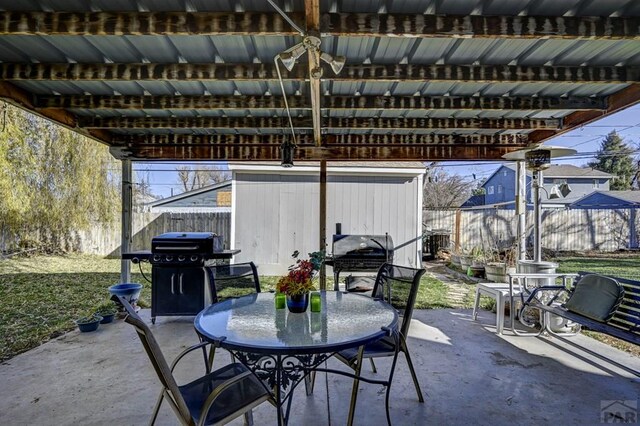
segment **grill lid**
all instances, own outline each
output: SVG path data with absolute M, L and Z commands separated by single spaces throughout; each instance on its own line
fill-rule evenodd
M 160 253 L 207 254 L 222 251 L 222 238 L 213 233 L 199 232 L 169 232 L 157 236 L 152 239 L 152 254 Z
M 337 234 L 333 236 L 333 247 L 332 249 L 334 258 L 343 257 L 379 257 L 386 258 L 393 253 L 393 239 L 388 235 L 353 235 Z

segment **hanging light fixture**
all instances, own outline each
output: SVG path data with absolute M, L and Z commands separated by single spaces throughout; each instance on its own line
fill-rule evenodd
M 282 143 L 280 147 L 281 153 L 281 166 L 287 168 L 293 167 L 293 160 L 295 144 L 291 143 L 288 139 Z
M 284 167 L 293 167 L 293 152 L 297 145 L 297 140 L 286 93 L 279 66 L 280 61 L 288 71 L 292 71 L 297 61 L 305 52 L 310 51 L 320 52 L 320 59 L 329 64 L 336 74 L 342 70 L 346 61 L 343 56 L 333 56 L 325 52 L 321 52 L 319 49 L 321 42 L 320 38 L 313 36 L 305 36 L 303 41 L 284 51 L 278 54 L 274 57 L 274 61 L 284 101 L 292 136 L 292 141 L 287 140 L 281 144 L 281 165 Z M 322 77 L 322 69 L 317 63 L 311 71 L 311 77 L 318 79 Z
M 305 52 L 309 51 L 315 53 L 309 57 L 313 60 L 319 53 L 320 60 L 326 62 L 336 74 L 340 73 L 346 62 L 345 56 L 333 56 L 325 52 L 320 51 L 321 40 L 319 34 L 315 35 L 308 34 L 301 28 L 272 0 L 266 0 L 303 38 L 302 41 L 278 54 L 274 58 L 278 78 L 284 101 L 292 136 L 292 141 L 287 140 L 281 144 L 281 165 L 284 167 L 293 167 L 293 151 L 297 146 L 297 140 L 289 106 L 279 66 L 280 61 L 288 71 L 292 71 L 297 61 Z M 323 72 L 320 63 L 310 64 L 310 75 L 311 79 L 321 79 Z

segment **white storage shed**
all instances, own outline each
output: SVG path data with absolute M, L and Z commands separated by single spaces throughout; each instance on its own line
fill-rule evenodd
M 261 275 L 283 275 L 292 261 L 291 255 L 296 249 L 304 255 L 319 249 L 319 163 L 297 163 L 293 168 L 284 168 L 276 163 L 257 163 L 229 164 L 232 174 L 232 197 L 231 247 L 241 249 L 241 253 L 235 256 L 234 262 L 254 261 L 258 265 Z M 425 166 L 419 162 L 328 162 L 327 169 L 327 252 L 331 253 L 331 237 L 335 232 L 335 224 L 340 222 L 343 234 L 391 235 L 395 246 L 394 263 L 414 267 L 421 263 L 422 207 L 422 191 Z

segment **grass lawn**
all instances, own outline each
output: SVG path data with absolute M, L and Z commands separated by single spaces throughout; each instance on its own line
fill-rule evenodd
M 108 287 L 120 282 L 120 259 L 105 259 L 95 256 L 74 255 L 66 257 L 56 256 L 47 257 L 43 256 L 15 258 L 0 260 L 0 334 L 3 338 L 0 342 L 0 362 L 34 347 L 49 339 L 75 328 L 74 319 L 87 314 L 91 314 L 98 305 L 107 301 L 109 297 Z M 150 286 L 139 273 L 132 273 L 132 281 L 144 284 L 140 305 L 145 307 L 150 299 Z M 136 266 L 131 272 L 139 271 Z M 150 269 L 144 272 L 149 276 Z
M 0 361 L 4 361 L 16 355 L 75 328 L 74 319 L 92 313 L 98 305 L 108 300 L 108 287 L 120 282 L 120 260 L 86 255 L 73 255 L 71 256 L 50 256 L 22 257 L 0 260 L 0 316 Z M 416 304 L 416 308 L 436 308 L 453 307 L 447 300 L 447 287 L 438 280 L 424 276 Z M 151 298 L 150 290 L 152 285 L 141 276 L 137 265 L 132 265 L 132 281 L 144 284 L 139 306 L 149 307 Z M 275 288 L 277 277 L 259 277 L 263 291 L 268 291 Z M 144 263 L 143 270 L 147 278 L 151 277 L 150 265 Z M 328 288 L 333 288 L 333 279 L 328 277 Z
M 589 255 L 589 254 L 561 257 L 551 260 L 559 264 L 558 273 L 573 273 L 581 271 L 591 272 L 601 274 L 636 280 L 640 280 L 640 254 L 632 253 L 617 253 L 614 255 L 597 254 Z

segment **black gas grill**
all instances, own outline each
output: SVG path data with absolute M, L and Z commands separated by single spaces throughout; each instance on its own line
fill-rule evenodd
M 206 262 L 213 259 L 229 259 L 241 250 L 223 250 L 223 237 L 209 232 L 170 232 L 153 237 L 151 251 L 147 250 L 123 253 L 122 257 L 136 263 L 147 261 L 152 264 L 152 296 L 151 317 L 154 324 L 157 316 L 186 315 L 195 315 L 211 302 L 212 294 L 205 268 Z
M 333 267 L 334 275 L 334 290 L 338 291 L 339 276 L 342 271 L 355 272 L 377 272 L 381 265 L 387 262 L 392 262 L 394 250 L 392 238 L 388 235 L 351 235 L 337 234 L 333 235 L 332 256 L 325 262 L 329 265 Z
M 215 253 L 219 253 L 223 251 L 223 244 L 222 237 L 213 233 L 199 232 L 169 232 L 157 236 L 152 239 L 151 255 L 149 259 L 150 263 L 157 265 L 175 265 L 179 266 L 184 265 L 196 266 L 203 265 L 205 261 L 214 257 Z

